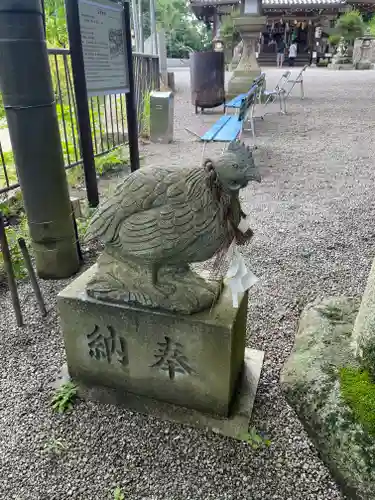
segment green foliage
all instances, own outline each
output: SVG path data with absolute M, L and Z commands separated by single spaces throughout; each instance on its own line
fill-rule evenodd
M 163 27 L 168 26 L 174 29 L 178 27 L 181 21 L 188 13 L 188 7 L 186 2 L 179 0 L 157 0 L 156 5 L 156 18 L 158 23 L 162 23 Z
M 114 491 L 113 492 L 113 500 L 125 500 L 125 496 L 120 487 L 116 487 Z
M 76 161 L 76 150 L 78 159 L 80 155 L 78 134 L 77 132 L 78 128 L 75 116 L 71 111 L 69 105 L 60 102 L 56 104 L 56 109 L 61 138 L 61 142 L 65 164 Z
M 268 438 L 263 435 L 258 433 L 254 427 L 252 427 L 249 431 L 248 433 L 239 434 L 238 439 L 243 441 L 247 443 L 249 445 L 255 450 L 260 448 L 261 447 L 267 447 L 271 446 L 271 442 Z
M 0 91 L 0 127 L 5 118 L 5 109 L 4 109 L 2 93 Z
M 61 385 L 53 396 L 51 401 L 52 407 L 54 411 L 60 413 L 64 413 L 72 409 L 74 402 L 76 399 L 78 390 L 76 385 L 71 382 L 68 382 Z
M 66 170 L 67 180 L 68 180 L 68 184 L 73 187 L 76 187 L 80 185 L 84 182 L 84 174 L 83 170 L 82 165 L 78 165 L 78 166 L 73 167 Z
M 6 165 L 14 165 L 14 156 L 12 151 L 4 151 L 3 154 L 4 160 Z
M 7 218 L 18 218 L 20 214 L 24 211 L 22 194 L 20 190 L 18 190 L 9 198 L 7 198 L 0 202 L 0 212 Z
M 328 41 L 331 45 L 336 46 L 338 45 L 340 41 L 341 35 L 336 33 L 329 36 Z
M 366 30 L 368 30 L 373 37 L 375 34 L 375 17 L 373 14 L 367 21 L 366 26 Z
M 202 22 L 192 19 L 191 13 L 185 0 L 157 0 L 156 11 L 156 17 L 158 25 L 166 30 L 168 57 L 187 57 L 189 52 L 203 50 L 209 45 L 208 29 Z M 64 0 L 45 0 L 46 24 L 46 33 L 48 46 L 53 47 L 61 47 L 65 48 L 69 45 L 66 23 Z M 144 33 L 146 39 L 150 34 L 150 26 L 149 1 L 142 1 L 142 17 Z
M 111 171 L 129 163 L 129 158 L 128 149 L 124 146 L 120 146 L 110 151 L 104 155 L 95 158 L 95 163 L 96 171 L 99 176 L 102 176 Z
M 348 43 L 353 43 L 356 38 L 363 36 L 366 27 L 360 12 L 355 10 L 353 10 L 343 14 L 337 21 L 335 27 L 335 33 L 344 38 Z
M 49 454 L 51 455 L 60 456 L 65 452 L 68 450 L 68 445 L 62 440 L 50 437 L 47 441 L 44 446 L 44 451 Z
M 8 226 L 5 228 L 6 234 L 7 239 L 12 261 L 12 265 L 14 274 L 16 279 L 22 279 L 28 276 L 27 270 L 25 266 L 21 250 L 20 249 L 18 243 L 18 238 L 24 238 L 26 243 L 29 248 L 30 244 L 29 230 L 27 220 L 24 215 L 17 226 Z M 4 270 L 4 264 L 3 255 L 0 251 L 0 274 L 3 274 Z
M 193 51 L 200 51 L 206 49 L 210 44 L 210 37 L 207 28 L 203 23 L 193 19 L 187 3 L 183 0 L 157 0 L 156 11 L 156 17 L 158 26 L 164 29 L 166 33 L 168 57 L 185 58 Z M 144 27 L 145 33 L 149 32 L 149 19 L 147 15 L 144 20 L 147 24 Z M 146 13 L 148 8 L 146 5 Z
M 6 168 L 8 179 L 10 185 L 17 183 L 18 181 L 16 170 L 14 162 L 14 158 L 13 153 L 9 151 L 10 152 L 3 152 L 3 156 Z M 0 159 L 0 187 L 6 187 L 6 180 L 4 171 L 1 158 Z
M 68 47 L 68 36 L 65 11 L 65 4 L 64 0 L 44 0 L 46 23 L 46 33 L 47 43 L 49 47 L 60 48 L 64 48 Z
M 220 33 L 223 39 L 225 46 L 232 46 L 236 44 L 240 39 L 240 34 L 236 29 L 234 25 L 234 19 L 240 15 L 238 9 L 233 9 L 231 13 L 223 17 L 221 21 L 220 29 Z
M 96 171 L 99 176 L 103 176 L 119 167 L 129 163 L 129 159 L 128 148 L 124 146 L 120 146 L 104 154 L 95 158 L 95 165 Z M 84 181 L 84 174 L 82 166 L 78 165 L 67 170 L 67 177 L 69 185 L 75 187 L 83 183 Z
M 88 218 L 80 218 L 76 219 L 78 235 L 79 240 L 82 241 L 84 238 L 90 221 L 90 217 L 86 217 Z
M 349 405 L 353 412 L 356 421 L 361 424 L 368 433 L 375 436 L 375 384 L 368 371 L 348 367 L 340 369 L 341 394 L 345 402 Z
M 82 212 L 83 212 L 82 217 L 76 219 L 78 235 L 79 241 L 83 241 L 89 224 L 92 216 L 96 209 L 87 205 L 82 206 L 81 204 Z

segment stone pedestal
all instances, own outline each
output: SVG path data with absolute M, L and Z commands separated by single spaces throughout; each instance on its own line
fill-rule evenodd
M 194 425 L 207 427 L 235 437 L 241 432 L 246 432 L 254 400 L 264 354 L 257 351 L 245 351 L 246 322 L 248 297 L 246 293 L 242 298 L 239 308 L 233 308 L 230 292 L 225 288 L 217 304 L 210 310 L 192 315 L 178 315 L 167 312 L 100 302 L 87 296 L 85 289 L 95 270 L 94 265 L 59 294 L 58 305 L 64 337 L 69 375 L 76 381 L 86 395 L 107 402 L 121 403 L 136 410 Z
M 332 63 L 328 64 L 327 68 L 329 69 L 336 70 L 351 70 L 355 69 L 353 65 L 350 63 L 346 63 L 334 62 L 336 63 Z
M 253 81 L 261 73 L 256 56 L 256 50 L 260 32 L 262 31 L 266 22 L 266 17 L 259 15 L 244 15 L 233 20 L 236 28 L 240 33 L 243 43 L 243 49 L 241 59 L 230 80 L 228 86 L 228 100 L 240 94 L 248 91 Z

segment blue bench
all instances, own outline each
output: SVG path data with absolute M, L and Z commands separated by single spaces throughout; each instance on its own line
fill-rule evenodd
M 238 109 L 239 109 L 240 106 L 243 98 L 245 98 L 247 94 L 245 93 L 241 94 L 240 94 L 234 98 L 225 105 L 225 111 L 227 108 Z M 249 92 L 251 91 L 253 87 L 252 86 L 249 90 Z
M 238 109 L 239 109 L 239 113 L 235 115 L 224 115 L 217 120 L 212 127 L 201 136 L 200 139 L 205 142 L 231 142 L 240 137 L 244 129 L 244 124 L 248 121 L 250 122 L 251 130 L 254 140 L 255 138 L 255 133 L 253 117 L 255 104 L 258 97 L 258 85 L 253 85 L 249 92 L 242 97 Z
M 242 127 L 242 123 L 237 116 L 223 115 L 212 127 L 201 136 L 201 140 L 207 142 L 230 142 L 236 139 L 240 134 Z
M 258 95 L 258 99 L 260 98 L 260 94 L 263 86 L 264 86 L 265 77 L 265 73 L 261 73 L 261 75 L 254 80 L 252 85 L 248 92 L 246 93 L 240 94 L 224 105 L 224 109 L 226 113 L 227 108 L 234 109 L 238 110 L 241 106 L 241 103 L 244 98 L 255 88 L 253 87 L 258 87 L 259 90 Z

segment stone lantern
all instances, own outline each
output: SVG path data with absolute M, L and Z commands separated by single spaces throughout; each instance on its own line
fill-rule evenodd
M 254 79 L 260 75 L 260 70 L 256 56 L 257 46 L 259 39 L 259 33 L 262 32 L 266 22 L 266 18 L 263 14 L 261 0 L 242 0 L 240 12 L 240 16 L 234 19 L 234 24 L 242 39 L 243 45 L 243 49 L 241 59 L 228 85 L 228 92 L 229 98 L 248 91 Z
M 357 38 L 354 43 L 353 56 L 353 62 L 355 69 L 373 69 L 375 61 L 375 37 L 371 33 L 368 28 L 363 37 Z

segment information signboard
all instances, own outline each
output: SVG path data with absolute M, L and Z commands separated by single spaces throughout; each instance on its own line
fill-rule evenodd
M 124 32 L 123 5 L 108 0 L 79 0 L 79 21 L 82 43 L 84 69 L 88 96 L 94 96 L 129 92 L 129 75 L 127 65 L 125 37 Z

